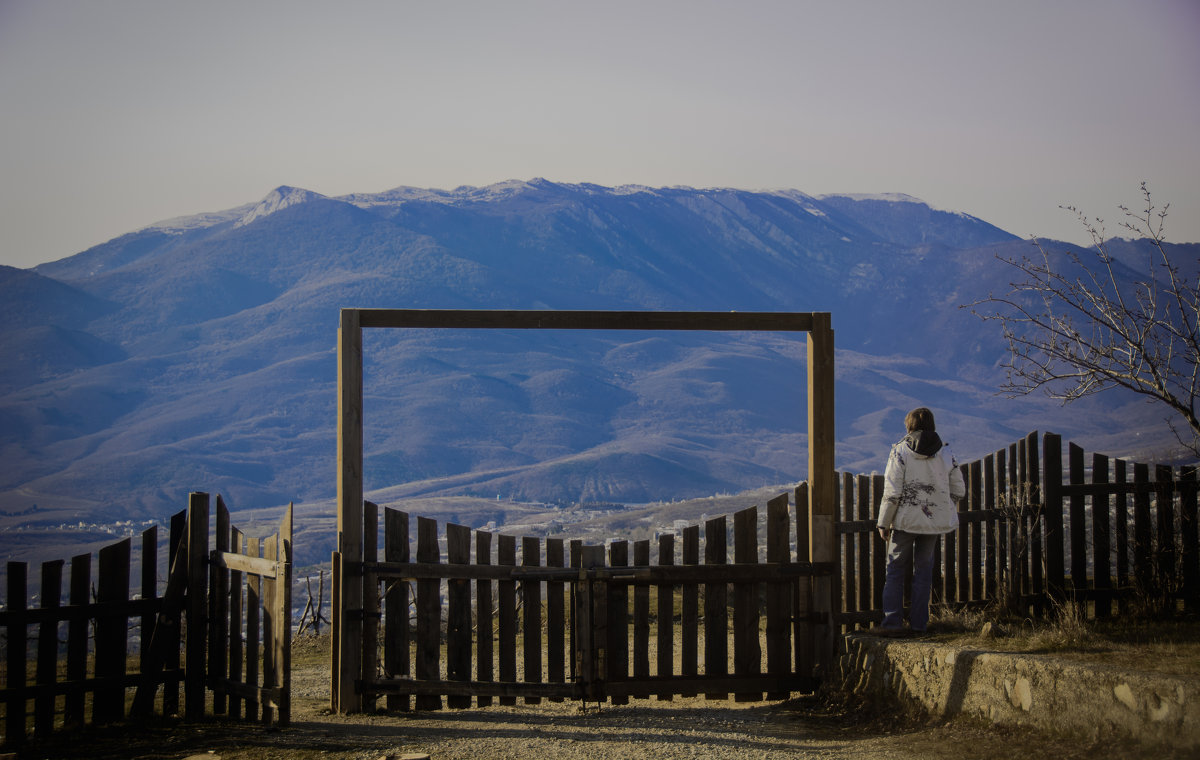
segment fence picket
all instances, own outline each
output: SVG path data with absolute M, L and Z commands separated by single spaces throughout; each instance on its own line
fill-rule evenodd
M 650 589 L 648 584 L 639 581 L 634 585 L 633 614 L 633 676 L 635 680 L 644 680 L 650 676 L 649 657 L 649 633 L 650 629 L 649 616 L 649 603 Z M 634 567 L 648 567 L 650 563 L 650 543 L 648 539 L 634 542 Z M 645 695 L 637 698 L 645 699 Z
M 386 625 L 384 633 L 384 676 L 390 678 L 407 678 L 411 673 L 410 642 L 409 585 L 405 579 L 390 579 L 384 595 L 384 610 Z M 387 562 L 408 562 L 410 557 L 408 513 L 385 507 L 384 518 L 384 555 Z M 386 699 L 388 709 L 408 710 L 410 706 L 410 695 L 389 693 Z
M 1100 454 L 1094 454 L 1092 464 L 1092 482 L 1099 487 L 1091 500 L 1091 509 L 1093 532 L 1093 584 L 1097 592 L 1095 603 L 1095 617 L 1106 618 L 1111 615 L 1112 605 L 1112 587 L 1110 508 L 1110 497 L 1103 487 L 1107 485 L 1109 478 L 1108 458 Z
M 1198 535 L 1198 522 L 1197 507 L 1198 503 L 1196 467 L 1190 466 L 1181 469 L 1180 477 L 1181 495 L 1180 523 L 1181 537 L 1181 558 L 1183 566 L 1183 575 L 1182 580 L 1185 611 L 1193 614 L 1200 609 L 1200 535 Z
M 628 587 L 622 584 L 610 583 L 607 590 L 608 603 L 607 624 L 608 635 L 607 640 L 608 682 L 626 681 L 629 675 L 629 626 Z M 609 546 L 609 566 L 615 568 L 628 566 L 628 541 L 612 541 Z M 611 699 L 613 705 L 628 704 L 628 696 L 616 696 Z
M 517 629 L 516 606 L 516 583 L 511 577 L 498 581 L 498 622 L 499 628 L 497 645 L 498 651 L 499 681 L 511 683 L 516 681 L 516 647 Z M 516 537 L 500 534 L 498 541 L 498 564 L 502 566 L 516 566 Z M 500 696 L 500 705 L 516 705 L 516 698 L 510 696 Z
M 58 642 L 59 622 L 57 618 L 43 620 L 40 624 L 37 649 L 36 682 L 39 687 L 54 687 L 57 678 Z M 58 609 L 61 601 L 63 560 L 56 560 L 41 563 L 41 609 Z M 36 737 L 45 738 L 52 733 L 55 713 L 55 698 L 53 692 L 47 693 L 40 690 L 35 700 L 34 732 Z
M 788 624 L 792 614 L 792 602 L 790 584 L 780 579 L 767 583 L 765 593 L 767 658 L 767 673 L 780 678 L 791 671 L 791 638 Z M 789 518 L 789 496 L 785 493 L 767 501 L 766 550 L 766 561 L 789 566 L 792 562 L 789 544 L 790 529 Z M 767 699 L 787 699 L 786 693 L 776 691 L 768 693 Z
M 7 593 L 6 598 L 10 619 L 7 629 L 6 656 L 6 671 L 8 698 L 6 702 L 6 743 L 23 742 L 26 737 L 26 726 L 27 634 L 25 612 L 28 602 L 27 563 L 10 561 L 6 564 L 7 574 Z
M 97 688 L 93 702 L 93 724 L 103 725 L 121 720 L 124 716 L 125 692 L 123 681 L 126 673 L 126 660 L 128 633 L 128 615 L 121 609 L 129 599 L 131 542 L 127 539 L 101 549 L 98 553 L 97 589 L 97 603 L 112 605 L 111 612 L 96 617 L 95 630 L 95 674 L 100 684 Z M 199 647 L 203 654 L 203 643 Z
M 441 582 L 437 579 L 418 579 L 417 584 L 416 617 L 416 678 L 427 680 L 440 680 L 441 621 L 441 600 L 440 596 Z M 421 563 L 440 564 L 440 552 L 437 535 L 437 522 L 429 518 L 417 517 L 417 561 Z M 416 699 L 416 709 L 421 710 L 437 710 L 442 708 L 442 699 L 439 695 L 419 694 Z
M 727 631 L 728 625 L 727 586 L 724 581 L 706 583 L 704 596 L 705 638 L 705 675 L 710 678 L 721 677 L 728 675 L 728 654 Z M 726 518 L 722 516 L 708 520 L 705 524 L 705 566 L 718 566 L 726 564 L 727 550 Z M 706 691 L 705 698 L 711 700 L 727 698 L 727 692 Z
M 477 680 L 481 682 L 490 682 L 494 680 L 493 645 L 494 626 L 493 621 L 493 588 L 491 579 L 481 578 L 476 581 L 476 607 L 477 649 L 476 662 Z M 476 531 L 476 564 L 486 566 L 491 564 L 491 532 Z M 478 706 L 484 707 L 492 705 L 492 696 L 482 694 L 476 697 Z
M 761 671 L 761 653 L 759 637 L 759 605 L 758 582 L 733 583 L 734 593 L 734 673 L 739 676 L 757 676 Z M 734 514 L 734 561 L 739 565 L 758 564 L 758 512 L 757 507 L 749 507 Z M 762 700 L 762 692 L 736 692 L 735 700 L 741 702 Z
M 472 626 L 471 621 L 471 592 L 469 579 L 449 579 L 447 593 L 446 678 L 453 681 L 471 681 Z M 462 525 L 446 524 L 447 562 L 451 564 L 470 565 L 470 529 Z M 471 696 L 452 695 L 447 697 L 447 706 L 451 708 L 465 708 L 471 706 Z
M 657 586 L 657 651 L 656 674 L 661 677 L 670 677 L 674 671 L 674 586 L 668 582 Z M 660 566 L 673 566 L 675 562 L 675 534 L 665 533 L 659 537 L 658 562 Z M 657 699 L 661 701 L 672 701 L 673 695 L 669 693 L 660 693 Z
M 549 682 L 564 683 L 566 679 L 564 663 L 565 659 L 565 641 L 568 624 L 565 613 L 564 592 L 564 583 L 560 581 L 551 581 L 546 584 L 547 678 Z M 550 568 L 563 568 L 565 564 L 564 542 L 559 538 L 546 538 L 546 566 Z M 562 701 L 562 697 L 551 697 L 549 701 Z
M 696 676 L 698 672 L 699 646 L 699 585 L 694 582 L 685 582 L 681 588 L 681 675 L 686 676 Z M 700 560 L 699 545 L 699 526 L 684 527 L 682 543 L 682 564 L 686 566 L 697 566 Z M 695 692 L 685 690 L 681 695 L 687 697 L 694 696 Z
M 541 581 L 534 576 L 521 582 L 523 613 L 523 680 L 528 683 L 540 683 L 542 679 L 542 654 Z M 539 568 L 541 564 L 541 545 L 539 537 L 522 537 L 522 567 Z M 525 697 L 525 704 L 540 704 L 540 697 Z

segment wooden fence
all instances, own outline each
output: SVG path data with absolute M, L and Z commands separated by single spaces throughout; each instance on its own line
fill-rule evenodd
M 4 746 L 13 746 L 55 730 L 82 726 L 88 721 L 100 725 L 151 714 L 179 715 L 181 684 L 184 692 L 184 716 L 193 720 L 210 709 L 214 714 L 285 724 L 289 718 L 291 511 L 289 506 L 277 534 L 264 540 L 245 537 L 229 524 L 229 514 L 220 495 L 216 499 L 216 549 L 209 551 L 209 495 L 193 492 L 187 509 L 171 517 L 167 553 L 165 590 L 160 594 L 160 545 L 157 525 L 141 533 L 139 562 L 134 563 L 132 538 L 99 550 L 94 582 L 92 554 L 80 554 L 69 561 L 67 604 L 62 603 L 64 560 L 41 563 L 39 607 L 29 607 L 28 565 L 9 561 L 5 607 L 0 613 L 0 626 L 6 643 L 5 668 L 0 689 Z M 132 567 L 140 566 L 139 593 L 130 599 Z
M 377 506 L 365 504 L 364 627 L 362 658 L 367 676 L 357 681 L 363 709 L 374 709 L 383 696 L 389 709 L 431 709 L 479 706 L 569 698 L 625 704 L 631 698 L 668 698 L 680 694 L 753 701 L 816 688 L 815 667 L 831 651 L 829 615 L 817 612 L 812 604 L 814 580 L 834 573 L 833 564 L 809 562 L 807 486 L 797 490 L 796 533 L 792 533 L 788 493 L 767 503 L 765 551 L 760 558 L 758 507 L 733 514 L 731 534 L 725 516 L 706 521 L 703 542 L 699 525 L 658 536 L 656 563 L 651 564 L 652 540 L 614 540 L 605 548 L 557 538 L 514 537 L 448 524 L 441 539 L 436 521 L 416 517 L 415 562 L 410 550 L 410 522 L 407 513 L 384 509 L 383 552 L 379 554 Z M 335 553 L 335 576 L 342 570 Z
M 1197 539 L 1197 483 L 1195 467 L 1150 466 L 1085 452 L 1072 442 L 1067 445 L 1065 469 L 1061 436 L 1048 432 L 1039 438 L 1036 432 L 977 461 L 962 465 L 968 496 L 959 504 L 959 529 L 945 535 L 939 543 L 934 582 L 934 605 L 1000 603 L 1024 614 L 1040 614 L 1053 602 L 1078 601 L 1089 616 L 1101 618 L 1140 610 L 1154 613 L 1200 609 L 1200 556 Z M 838 525 L 841 574 L 837 620 L 846 626 L 880 621 L 886 547 L 874 529 L 882 494 L 883 476 L 839 474 L 841 515 Z

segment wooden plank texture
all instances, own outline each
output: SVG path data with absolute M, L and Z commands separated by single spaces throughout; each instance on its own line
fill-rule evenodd
M 415 669 L 416 677 L 421 680 L 440 680 L 441 626 L 441 600 L 440 596 L 441 582 L 437 580 L 419 580 L 417 584 L 416 617 L 416 656 Z M 426 563 L 438 563 L 440 559 L 436 521 L 428 518 L 417 517 L 417 560 Z M 419 710 L 437 710 L 442 708 L 442 698 L 435 695 L 419 695 L 415 706 Z
M 447 630 L 446 653 L 446 679 L 452 681 L 470 681 L 472 676 L 472 625 L 470 580 L 456 579 L 447 582 Z M 447 563 L 466 565 L 470 563 L 470 528 L 461 525 L 446 524 Z M 469 696 L 454 695 L 447 698 L 447 706 L 451 708 L 469 708 L 472 702 Z
M 722 677 L 728 674 L 728 629 L 727 584 L 723 581 L 704 584 L 704 607 L 705 675 L 712 677 Z M 725 515 L 705 521 L 705 564 L 710 566 L 727 564 L 727 532 Z M 711 700 L 728 698 L 725 692 L 705 691 L 705 697 Z
M 541 580 L 530 579 L 521 581 L 522 602 L 523 664 L 524 682 L 540 683 L 542 679 L 542 627 Z M 522 537 L 522 566 L 528 568 L 536 568 L 541 566 L 541 545 L 539 537 Z M 525 697 L 526 704 L 540 704 L 540 697 Z
M 387 583 L 384 598 L 384 656 L 383 670 L 385 677 L 408 677 L 411 673 L 410 642 L 410 603 L 408 582 L 394 579 Z M 409 533 L 409 514 L 385 507 L 384 518 L 384 555 L 387 562 L 408 562 L 410 558 Z M 391 710 L 408 710 L 410 706 L 410 696 L 389 693 L 386 698 L 387 708 Z

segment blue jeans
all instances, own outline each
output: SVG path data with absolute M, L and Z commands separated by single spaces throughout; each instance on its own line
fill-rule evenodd
M 911 629 L 924 632 L 928 625 L 934 554 L 939 534 L 919 534 L 893 530 L 888 546 L 886 574 L 882 600 L 884 615 L 882 624 L 883 628 L 898 629 L 902 627 L 905 578 L 912 573 L 912 593 L 909 620 Z

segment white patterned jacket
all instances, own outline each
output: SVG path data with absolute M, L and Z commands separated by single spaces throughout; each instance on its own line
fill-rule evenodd
M 954 530 L 958 524 L 956 501 L 965 496 L 965 486 L 962 474 L 948 447 L 943 444 L 935 432 L 917 431 L 894 445 L 891 450 L 886 467 L 884 488 L 877 523 L 879 528 L 889 528 L 917 534 L 940 534 Z

